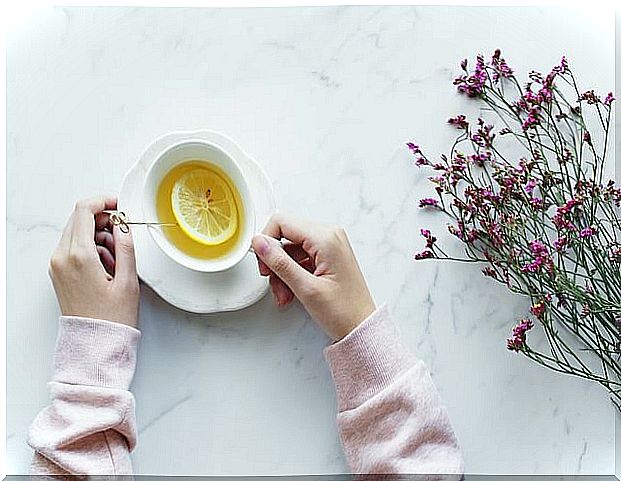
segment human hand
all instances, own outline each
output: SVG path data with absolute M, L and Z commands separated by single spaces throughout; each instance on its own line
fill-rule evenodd
M 62 315 L 86 317 L 112 321 L 136 327 L 138 322 L 139 287 L 137 276 L 132 236 L 121 232 L 118 226 L 110 226 L 109 215 L 103 211 L 109 209 L 116 209 L 117 202 L 115 198 L 107 197 L 98 197 L 90 199 L 78 201 L 50 261 L 49 273 L 58 299 Z
M 260 275 L 269 276 L 271 288 L 278 305 L 282 306 L 290 303 L 296 297 L 325 332 L 334 340 L 342 339 L 372 313 L 376 308 L 344 229 L 304 221 L 277 213 L 270 219 L 262 234 L 256 235 L 251 242 L 258 259 Z M 280 244 L 280 239 L 285 239 L 288 243 Z

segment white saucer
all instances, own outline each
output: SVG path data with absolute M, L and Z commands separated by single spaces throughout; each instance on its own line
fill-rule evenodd
M 267 279 L 259 276 L 255 255 L 249 253 L 240 263 L 227 271 L 215 273 L 206 273 L 190 270 L 176 263 L 160 250 L 145 226 L 134 226 L 132 230 L 135 247 L 138 274 L 140 278 L 169 303 L 181 309 L 196 313 L 210 313 L 237 310 L 248 306 L 259 300 L 266 292 L 268 288 Z M 151 144 L 125 176 L 118 202 L 118 209 L 124 211 L 132 221 L 142 212 L 142 193 L 145 176 L 150 165 L 161 152 L 181 140 L 190 139 L 201 139 L 219 144 L 235 158 L 248 183 L 255 205 L 256 229 L 260 231 L 275 210 L 275 201 L 272 185 L 264 170 L 233 141 L 222 134 L 212 131 L 198 131 L 194 132 L 175 132 L 162 136 Z

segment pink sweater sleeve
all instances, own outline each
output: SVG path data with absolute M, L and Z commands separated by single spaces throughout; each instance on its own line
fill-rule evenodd
M 425 365 L 403 346 L 386 307 L 382 306 L 346 337 L 326 348 L 325 355 L 335 383 L 339 413 L 337 417 L 341 440 L 347 460 L 354 474 L 443 474 L 448 476 L 426 477 L 425 479 L 459 479 L 464 468 L 460 447 L 447 413 Z
M 37 475 L 82 474 L 98 475 L 131 474 L 132 470 L 129 454 L 136 444 L 135 401 L 128 389 L 135 370 L 137 345 L 141 334 L 134 328 L 108 321 L 76 317 L 61 317 L 54 360 L 54 370 L 52 380 L 49 384 L 51 403 L 40 412 L 30 427 L 28 443 L 35 451 L 30 472 Z

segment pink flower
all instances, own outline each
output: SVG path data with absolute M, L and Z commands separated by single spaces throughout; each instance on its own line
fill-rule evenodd
M 579 100 L 582 101 L 586 101 L 588 105 L 589 104 L 595 104 L 600 102 L 600 97 L 595 94 L 594 90 L 589 90 L 584 92 L 579 96 Z
M 431 250 L 427 249 L 419 253 L 415 254 L 414 259 L 417 260 L 421 260 L 426 259 L 433 258 L 435 257 L 434 253 Z
M 617 263 L 621 263 L 621 248 L 617 247 L 618 248 L 613 248 L 609 251 L 608 256 L 611 261 Z
M 463 75 L 455 79 L 452 83 L 457 86 L 458 92 L 466 94 L 470 97 L 474 97 L 482 94 L 486 81 L 488 77 L 486 72 L 484 59 L 482 55 L 478 55 L 474 73 L 470 75 Z M 466 66 L 462 61 L 462 66 Z
M 512 337 L 507 340 L 507 348 L 512 351 L 518 352 L 524 348 L 526 341 L 526 333 L 534 327 L 534 323 L 529 319 L 523 319 L 520 323 L 513 328 Z
M 410 150 L 413 154 L 420 154 L 421 152 L 420 147 L 416 144 L 411 142 L 407 142 L 406 145 Z
M 528 113 L 528 115 L 526 119 L 522 124 L 522 129 L 525 131 L 537 125 L 539 125 L 540 122 L 539 117 L 539 112 L 538 108 L 532 108 Z
M 489 267 L 484 267 L 482 270 L 483 275 L 496 279 L 498 278 L 497 273 L 493 268 Z
M 532 193 L 534 189 L 537 185 L 536 181 L 534 179 L 530 179 L 527 183 L 525 187 L 525 191 L 529 194 L 533 194 Z
M 500 78 L 510 78 L 513 74 L 513 70 L 506 64 L 505 59 L 501 57 L 501 53 L 500 49 L 496 49 L 493 55 L 491 60 L 491 64 L 494 69 L 493 76 L 493 80 L 496 84 Z
M 467 159 L 477 165 L 482 167 L 485 163 L 491 159 L 491 154 L 488 152 L 481 152 L 481 153 L 469 155 Z
M 540 302 L 533 305 L 530 310 L 532 314 L 538 318 L 542 316 L 542 315 L 545 311 L 545 304 L 544 302 Z
M 593 236 L 596 232 L 596 230 L 591 227 L 587 227 L 583 229 L 582 229 L 579 234 L 579 237 L 584 239 L 585 238 L 589 238 Z
M 489 148 L 492 146 L 495 136 L 492 132 L 494 126 L 490 124 L 486 125 L 483 119 L 479 118 L 478 123 L 479 127 L 475 133 L 471 135 L 471 140 L 476 144 L 481 147 L 485 148 Z
M 421 156 L 415 159 L 415 165 L 419 167 L 423 166 L 427 166 L 431 164 L 430 163 L 425 157 Z
M 428 229 L 421 229 L 420 232 L 421 236 L 425 238 L 426 240 L 426 248 L 428 249 L 432 248 L 436 241 L 437 240 Z
M 583 136 L 583 141 L 590 145 L 592 145 L 592 141 L 591 137 L 590 132 L 585 130 Z
M 568 240 L 566 236 L 562 236 L 553 242 L 556 251 L 561 252 L 565 249 L 568 243 Z
M 563 206 L 558 208 L 557 210 L 557 214 L 564 215 L 570 212 L 576 207 L 582 204 L 582 200 L 577 198 L 573 198 L 569 200 Z
M 532 197 L 530 200 L 530 205 L 534 208 L 532 209 L 538 210 L 543 208 L 543 199 L 542 199 L 538 197 Z
M 429 207 L 438 207 L 439 205 L 437 200 L 432 198 L 424 198 L 419 200 L 419 206 L 420 208 Z
M 538 318 L 541 318 L 544 313 L 546 309 L 546 305 L 550 302 L 552 298 L 550 294 L 547 294 L 546 296 L 537 303 L 532 305 L 530 310 L 532 314 Z
M 457 116 L 450 118 L 447 120 L 448 124 L 455 126 L 456 128 L 465 130 L 468 128 L 469 124 L 466 119 L 465 115 L 461 114 Z
M 610 106 L 615 99 L 615 98 L 612 92 L 609 92 L 605 98 L 603 102 L 605 106 Z
M 554 265 L 549 253 L 548 247 L 544 243 L 539 240 L 533 240 L 530 244 L 529 248 L 534 257 L 534 260 L 524 265 L 521 270 L 526 273 L 533 273 L 538 272 L 543 268 L 547 269 L 550 273 L 554 269 Z
M 535 240 L 530 243 L 530 248 L 531 252 L 535 255 L 546 255 L 548 254 L 548 250 L 546 246 L 539 240 Z
M 567 60 L 565 56 L 562 56 L 560 63 L 560 64 L 557 68 L 559 73 L 561 74 L 565 74 L 569 69 Z

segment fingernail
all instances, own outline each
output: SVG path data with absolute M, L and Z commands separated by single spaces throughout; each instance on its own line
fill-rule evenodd
M 252 246 L 256 254 L 260 256 L 264 256 L 268 252 L 270 247 L 269 243 L 265 237 L 259 234 L 254 237 L 252 241 Z

